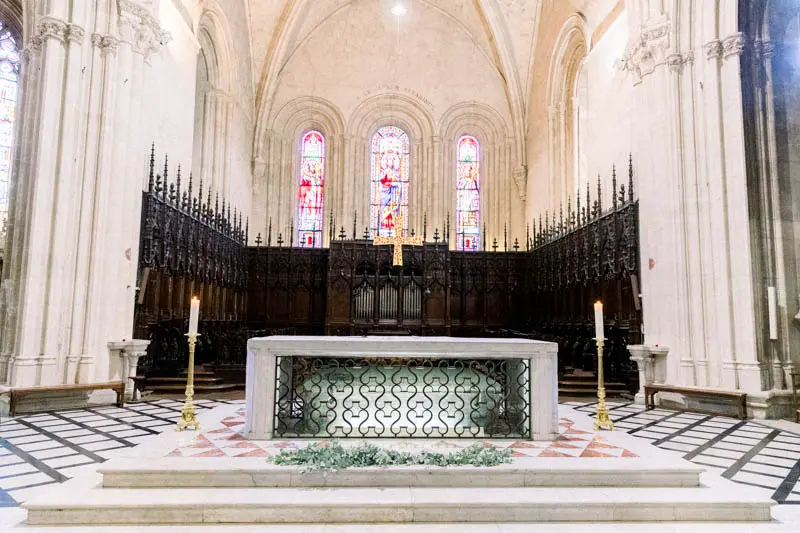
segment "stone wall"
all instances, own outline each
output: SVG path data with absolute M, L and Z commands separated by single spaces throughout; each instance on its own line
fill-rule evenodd
M 415 1 L 404 18 L 394 18 L 382 2 L 354 2 L 343 4 L 331 12 L 310 11 L 291 33 L 299 36 L 289 47 L 272 85 L 261 85 L 256 142 L 252 233 L 265 232 L 270 217 L 275 231 L 285 235 L 296 216 L 300 135 L 312 127 L 321 130 L 328 140 L 325 216 L 335 213 L 339 223 L 351 228 L 354 213 L 358 214 L 360 232 L 366 226 L 369 200 L 369 139 L 378 128 L 387 124 L 401 126 L 411 137 L 411 159 L 410 226 L 420 229 L 426 212 L 431 226 L 443 227 L 448 214 L 455 221 L 455 146 L 460 135 L 474 134 L 482 145 L 482 218 L 490 238 L 502 238 L 504 226 L 524 241 L 523 205 L 524 171 L 515 173 L 522 165 L 506 82 L 496 64 L 493 49 L 475 9 L 456 2 L 432 3 Z M 261 80 L 267 83 L 271 66 Z
M 95 3 L 36 1 L 26 3 L 21 91 L 9 227 L 0 311 L 0 381 L 16 387 L 111 380 L 108 342 L 130 339 L 136 280 L 140 207 L 149 144 L 155 140 L 160 149 L 190 161 L 196 43 L 184 16 L 172 1 L 144 0 L 106 0 Z

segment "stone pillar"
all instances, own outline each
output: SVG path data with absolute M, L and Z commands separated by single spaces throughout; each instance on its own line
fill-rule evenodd
M 666 376 L 666 358 L 670 348 L 656 346 L 644 345 L 629 345 L 627 348 L 631 354 L 630 359 L 636 362 L 639 372 L 639 389 L 635 397 L 635 403 L 640 404 L 644 404 L 645 399 L 644 394 L 644 386 L 656 383 L 664 383 Z
M 111 366 L 113 373 L 109 379 L 113 381 L 120 380 L 125 382 L 125 400 L 138 399 L 134 397 L 134 383 L 132 379 L 137 376 L 137 367 L 139 359 L 146 355 L 150 341 L 146 340 L 131 339 L 127 340 L 117 341 L 108 343 L 108 347 L 110 354 Z
M 127 256 L 134 257 L 137 250 L 141 169 L 134 154 L 141 146 L 142 54 L 151 52 L 169 39 L 147 6 L 133 0 L 101 0 L 92 7 L 85 3 L 50 2 L 32 16 L 34 30 L 24 55 L 21 85 L 21 118 L 15 158 L 15 186 L 10 209 L 8 261 L 2 285 L 0 381 L 20 387 L 107 380 L 107 339 L 130 335 L 136 270 Z

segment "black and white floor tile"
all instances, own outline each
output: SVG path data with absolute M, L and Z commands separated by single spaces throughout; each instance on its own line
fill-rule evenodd
M 123 408 L 105 407 L 28 415 L 0 420 L 0 507 L 16 506 L 15 493 L 68 480 L 79 467 L 104 462 L 116 450 L 135 446 L 152 436 L 174 428 L 183 403 L 176 400 L 157 400 L 127 405 Z M 800 434 L 771 428 L 758 422 L 661 409 L 647 411 L 641 406 L 629 403 L 609 403 L 610 413 L 617 429 L 649 441 L 660 448 L 678 453 L 685 458 L 733 481 L 770 490 L 775 502 L 800 505 Z M 221 404 L 244 403 L 240 400 L 219 401 L 199 400 L 196 405 L 201 409 L 210 409 Z M 565 402 L 568 407 L 591 414 L 595 409 L 595 403 Z
M 617 430 L 623 430 L 660 448 L 677 452 L 686 459 L 735 482 L 758 487 L 772 491 L 772 497 L 777 503 L 800 504 L 800 434 L 779 430 L 751 420 L 746 421 L 725 417 L 662 409 L 646 410 L 641 406 L 629 403 L 609 403 L 609 414 Z M 595 413 L 596 403 L 566 402 L 565 404 L 579 411 L 590 413 Z
M 40 486 L 63 482 L 70 478 L 75 470 L 89 464 L 104 462 L 114 450 L 136 446 L 149 437 L 174 428 L 180 414 L 183 403 L 175 400 L 159 400 L 150 402 L 127 404 L 124 408 L 112 407 L 101 407 L 69 411 L 52 412 L 0 419 L 0 507 L 16 506 L 15 493 Z M 241 403 L 236 401 L 197 400 L 196 405 L 199 410 L 209 409 L 224 403 Z

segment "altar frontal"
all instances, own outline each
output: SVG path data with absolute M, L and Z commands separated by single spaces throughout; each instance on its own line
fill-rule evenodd
M 340 337 L 272 336 L 248 340 L 245 436 L 256 441 L 276 438 L 496 438 L 552 440 L 558 436 L 557 396 L 557 344 L 521 339 L 494 339 L 431 337 Z

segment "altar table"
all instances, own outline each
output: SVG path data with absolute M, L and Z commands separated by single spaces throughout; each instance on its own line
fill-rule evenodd
M 287 437 L 282 431 L 302 431 L 287 426 L 287 421 L 301 419 L 307 431 L 313 426 L 314 437 L 419 437 L 460 436 L 478 438 L 496 438 L 499 418 L 508 432 L 508 420 L 518 420 L 531 440 L 553 440 L 558 436 L 557 344 L 523 339 L 370 336 L 364 337 L 271 336 L 249 339 L 247 347 L 246 411 L 245 436 L 253 441 Z

